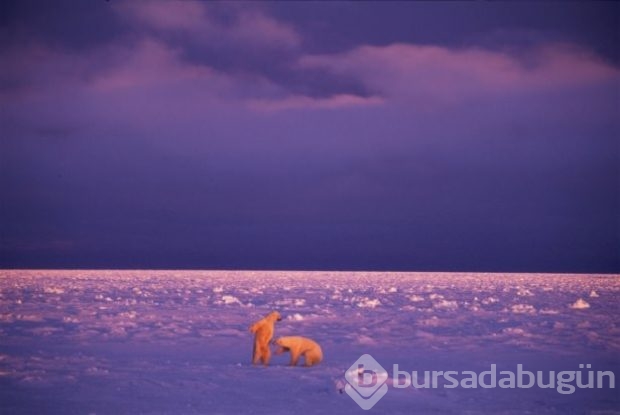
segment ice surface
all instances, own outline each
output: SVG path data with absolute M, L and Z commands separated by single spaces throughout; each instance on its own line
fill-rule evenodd
M 0 412 L 10 414 L 123 414 L 362 413 L 361 409 L 343 392 L 345 371 L 363 354 L 369 353 L 390 372 L 393 364 L 408 372 L 428 370 L 486 370 L 494 363 L 508 371 L 520 363 L 528 370 L 578 370 L 578 364 L 591 364 L 595 370 L 612 370 L 620 382 L 620 277 L 588 275 L 386 273 L 181 271 L 39 271 L 0 271 Z M 620 403 L 616 389 L 579 389 L 572 395 L 560 395 L 553 389 L 391 389 L 370 413 L 471 414 L 620 414 Z M 252 339 L 247 327 L 274 308 L 285 317 L 276 326 L 276 336 L 304 335 L 320 342 L 326 359 L 314 368 L 287 368 L 288 355 L 275 356 L 269 368 L 250 366 Z

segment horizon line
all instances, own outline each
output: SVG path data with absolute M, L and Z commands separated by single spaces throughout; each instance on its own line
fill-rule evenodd
M 133 271 L 154 271 L 158 272 L 173 271 L 177 271 L 194 272 L 199 271 L 210 272 L 214 271 L 221 272 L 289 272 L 293 273 L 310 272 L 353 273 L 390 273 L 443 274 L 503 274 L 514 275 L 531 274 L 554 275 L 582 275 L 611 276 L 620 277 L 620 273 L 606 272 L 566 272 L 544 271 L 540 272 L 536 271 L 450 271 L 428 270 L 421 271 L 413 270 L 391 270 L 363 269 L 273 269 L 259 268 L 255 269 L 243 268 L 169 268 L 0 268 L 0 272 L 5 271 L 122 271 L 126 272 Z

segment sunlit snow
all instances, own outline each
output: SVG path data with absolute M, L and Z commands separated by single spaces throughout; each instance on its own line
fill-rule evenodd
M 616 276 L 509 274 L 479 274 L 185 271 L 0 271 L 0 400 L 4 413 L 100 414 L 315 413 L 360 413 L 359 407 L 342 390 L 345 372 L 363 354 L 369 353 L 389 371 L 395 363 L 405 370 L 487 370 L 491 363 L 509 369 L 520 363 L 530 370 L 578 370 L 578 364 L 591 364 L 595 370 L 612 370 L 620 381 L 620 278 Z M 370 412 L 437 414 L 546 414 L 619 413 L 620 403 L 615 389 L 582 389 L 564 396 L 551 389 L 391 389 Z M 284 318 L 276 324 L 276 336 L 301 335 L 314 339 L 322 345 L 325 361 L 313 368 L 288 368 L 288 355 L 274 356 L 269 367 L 252 367 L 250 361 L 252 342 L 249 325 L 275 308 Z

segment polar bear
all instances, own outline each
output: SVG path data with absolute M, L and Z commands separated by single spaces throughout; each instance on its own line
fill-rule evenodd
M 278 355 L 290 350 L 291 356 L 290 366 L 296 366 L 300 356 L 304 356 L 305 362 L 305 366 L 312 366 L 321 362 L 323 358 L 322 350 L 319 344 L 312 340 L 311 339 L 299 336 L 284 336 L 286 337 L 281 337 L 274 341 L 274 345 L 279 346 L 274 354 Z
M 252 361 L 253 364 L 263 363 L 266 367 L 268 365 L 271 355 L 271 353 L 269 345 L 273 337 L 274 331 L 274 326 L 276 321 L 281 321 L 281 316 L 277 311 L 273 311 L 266 316 L 252 325 L 249 330 L 251 333 L 255 334 L 254 341 Z

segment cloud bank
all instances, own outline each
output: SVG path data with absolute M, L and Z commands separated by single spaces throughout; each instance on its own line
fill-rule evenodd
M 533 267 L 557 270 L 564 264 L 608 270 L 617 266 L 618 227 L 618 67 L 584 44 L 539 37 L 517 49 L 472 44 L 416 43 L 410 39 L 386 42 L 377 40 L 334 48 L 305 22 L 276 17 L 264 4 L 185 2 L 132 2 L 107 5 L 94 16 L 81 10 L 80 19 L 115 29 L 81 44 L 63 35 L 43 36 L 19 18 L 7 23 L 1 31 L 0 120 L 3 126 L 0 184 L 7 197 L 3 207 L 3 264 L 18 264 L 35 254 L 50 262 L 56 254 L 70 263 L 78 258 L 105 263 L 106 256 L 131 265 L 131 258 L 160 256 L 178 264 L 234 264 L 239 255 L 256 265 L 293 263 L 299 257 L 328 266 L 356 263 L 363 268 L 425 268 L 448 262 L 447 268 L 524 268 L 522 257 Z M 119 238 L 128 241 L 125 251 L 115 244 Z

